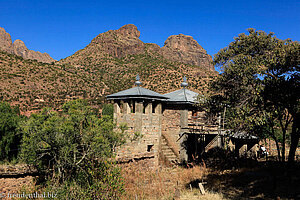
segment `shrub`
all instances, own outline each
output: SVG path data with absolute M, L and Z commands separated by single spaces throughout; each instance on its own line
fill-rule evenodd
M 44 109 L 41 113 L 33 114 L 28 121 L 21 125 L 24 135 L 22 145 L 22 158 L 26 163 L 34 165 L 40 173 L 44 174 L 47 187 L 57 191 L 61 195 L 66 195 L 64 198 L 71 199 L 68 195 L 85 195 L 85 199 L 91 198 L 92 199 L 100 195 L 107 196 L 108 198 L 117 197 L 122 190 L 122 186 L 119 178 L 118 170 L 114 167 L 113 163 L 109 161 L 113 154 L 114 147 L 120 145 L 123 141 L 122 133 L 114 132 L 114 125 L 111 117 L 105 116 L 99 119 L 99 113 L 88 106 L 86 101 L 82 100 L 77 100 L 65 103 L 62 108 L 63 112 L 59 114 L 48 109 Z M 65 193 L 71 189 L 77 189 L 72 193 Z
M 0 102 L 0 160 L 5 160 L 10 161 L 16 158 L 17 156 L 20 143 L 22 136 L 21 134 L 17 132 L 18 126 L 18 124 L 21 119 L 19 115 L 19 109 L 18 107 L 12 108 L 8 103 L 4 102 Z
M 113 115 L 114 109 L 112 104 L 104 104 L 103 107 L 102 111 L 102 115 L 107 115 L 113 117 Z

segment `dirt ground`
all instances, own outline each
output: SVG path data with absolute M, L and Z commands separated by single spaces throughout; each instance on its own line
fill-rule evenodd
M 229 169 L 215 169 L 196 166 L 187 169 L 179 167 L 173 168 L 163 168 L 157 171 L 142 170 L 137 164 L 133 166 L 129 165 L 125 175 L 125 185 L 126 195 L 123 199 L 130 199 L 138 197 L 145 197 L 142 199 L 172 199 L 176 193 L 176 188 L 179 188 L 181 194 L 179 199 L 185 200 L 200 199 L 258 199 L 300 199 L 300 163 L 290 166 L 276 162 L 265 162 L 262 161 L 254 163 L 250 162 L 249 166 L 243 166 L 239 163 L 235 165 L 241 167 L 233 167 Z M 17 177 L 13 178 L 9 177 L 4 178 L 0 176 L 0 199 L 12 199 L 7 197 L 8 193 L 19 193 L 22 191 L 32 191 L 34 176 L 29 176 Z M 207 195 L 200 195 L 198 184 L 200 182 L 205 182 L 204 187 Z M 178 182 L 181 183 L 182 186 L 178 186 Z
M 9 196 L 7 195 L 16 194 L 20 194 L 20 191 L 23 189 L 32 187 L 33 183 L 33 177 L 31 176 L 25 176 L 27 177 L 13 178 L 0 178 L 0 199 L 12 199 L 7 197 Z
M 278 163 L 273 163 L 260 163 L 260 166 L 253 168 L 244 168 L 233 170 L 216 171 L 209 174 L 206 179 L 207 181 L 207 188 L 212 191 L 223 194 L 226 198 L 233 199 L 300 199 L 300 167 L 296 166 L 290 167 L 281 165 Z
M 28 166 L 24 164 L 17 164 L 13 165 L 1 164 L 0 167 L 0 199 L 12 199 L 13 194 L 19 194 L 26 190 L 26 194 L 33 187 L 33 183 L 34 179 L 33 174 L 37 172 L 36 171 Z

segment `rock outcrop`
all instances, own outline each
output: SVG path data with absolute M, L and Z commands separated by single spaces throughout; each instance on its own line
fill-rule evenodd
M 13 42 L 15 43 L 12 43 L 11 37 L 9 33 L 7 33 L 4 29 L 0 27 L 0 50 L 23 57 L 25 59 L 29 59 L 36 60 L 40 62 L 49 63 L 56 61 L 48 55 L 50 54 L 44 53 L 39 52 L 37 51 L 29 50 L 24 43 L 24 42 L 18 39 Z
M 133 25 L 129 24 L 124 26 L 117 30 L 111 30 L 107 32 L 100 34 L 91 41 L 91 43 L 80 53 L 97 54 L 108 54 L 114 57 L 116 57 L 120 58 L 130 54 L 139 54 L 143 52 L 144 52 L 144 43 L 139 39 L 140 33 L 137 29 L 137 27 Z
M 64 63 L 80 64 L 81 60 L 87 57 L 96 58 L 102 57 L 108 54 L 108 55 L 115 57 L 120 58 L 130 55 L 143 54 L 147 53 L 153 55 L 159 55 L 163 57 L 168 60 L 180 62 L 186 64 L 199 66 L 214 72 L 214 67 L 212 64 L 212 59 L 202 47 L 191 36 L 187 36 L 182 34 L 170 36 L 165 42 L 165 44 L 161 49 L 158 45 L 150 43 L 144 43 L 139 39 L 140 33 L 135 25 L 131 24 L 122 26 L 119 30 L 111 30 L 100 34 L 92 40 L 88 46 L 81 50 L 77 52 L 73 55 L 59 62 Z
M 14 52 L 12 50 L 12 40 L 10 34 L 5 31 L 5 29 L 0 27 L 0 50 L 6 51 L 6 52 L 10 53 Z
M 19 40 L 15 40 L 12 46 L 13 46 L 13 48 L 14 54 L 15 54 L 24 58 L 25 59 L 30 59 L 34 60 L 34 59 L 40 62 L 49 63 L 56 61 L 48 55 L 50 54 L 44 53 L 42 53 L 38 51 L 28 50 L 28 49 L 25 45 L 23 41 Z
M 176 61 L 180 61 L 180 62 L 192 65 L 201 66 L 205 66 L 210 70 L 214 70 L 214 68 L 212 64 L 212 59 L 203 48 L 203 47 L 199 45 L 197 41 L 193 39 L 193 37 L 181 34 L 177 35 L 173 35 L 169 37 L 168 38 L 165 42 L 164 46 L 162 48 L 162 54 L 165 58 Z
M 135 38 L 139 38 L 140 36 L 140 30 L 139 32 L 136 26 L 132 24 L 127 24 L 129 25 L 125 25 L 121 27 L 121 28 L 116 31 L 117 32 L 125 36 Z
M 23 41 L 22 41 L 18 39 L 14 41 L 13 46 L 13 50 L 14 54 L 15 54 L 24 58 L 27 56 L 26 54 L 28 50 Z

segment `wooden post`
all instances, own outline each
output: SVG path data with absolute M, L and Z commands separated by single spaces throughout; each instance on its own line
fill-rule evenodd
M 205 191 L 202 183 L 197 184 L 199 185 L 199 188 L 202 195 L 206 194 L 205 193 Z

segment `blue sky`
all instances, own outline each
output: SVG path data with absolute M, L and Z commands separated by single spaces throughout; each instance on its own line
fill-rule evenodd
M 193 36 L 207 51 L 212 56 L 231 42 L 239 33 L 246 32 L 246 29 L 250 27 L 268 32 L 274 32 L 277 37 L 281 39 L 291 38 L 293 40 L 300 40 L 300 0 L 273 0 L 232 1 L 228 0 L 224 1 L 219 0 L 195 1 L 158 1 L 154 0 L 150 1 L 94 1 L 62 0 L 58 1 L 52 0 L 0 0 L 0 27 L 4 27 L 7 32 L 11 34 L 13 40 L 18 39 L 23 40 L 29 49 L 36 50 L 49 53 L 53 58 L 58 60 L 71 55 L 78 50 L 84 48 L 94 37 L 103 32 L 113 29 L 117 29 L 126 24 L 135 24 L 141 33 L 140 39 L 144 42 L 156 43 L 162 47 L 168 36 L 180 33 Z

